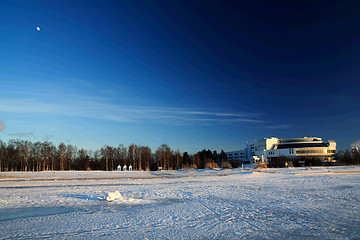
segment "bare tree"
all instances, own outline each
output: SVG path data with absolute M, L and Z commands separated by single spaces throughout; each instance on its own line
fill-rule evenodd
M 77 160 L 76 161 L 77 169 L 83 170 L 87 170 L 89 168 L 90 158 L 88 153 L 89 152 L 83 149 L 80 149 L 78 152 Z
M 58 148 L 59 156 L 59 165 L 60 165 L 59 167 L 62 172 L 64 169 L 64 164 L 66 156 L 66 145 L 64 143 L 60 143 Z
M 32 171 L 40 171 L 41 169 L 41 158 L 42 160 L 41 153 L 41 142 L 37 142 L 32 145 L 32 153 L 33 157 L 32 162 Z
M 108 146 L 106 146 L 102 148 L 101 151 L 102 158 L 105 162 L 105 170 L 108 171 L 109 171 L 109 161 L 112 161 L 112 147 Z
M 198 153 L 194 155 L 194 160 L 192 166 L 192 168 L 197 168 L 198 170 L 201 163 L 201 157 L 199 153 Z
M 144 167 L 146 171 L 149 171 L 150 170 L 151 162 L 151 150 L 150 148 L 146 146 L 147 147 L 142 146 L 141 149 L 141 153 L 142 153 L 141 155 L 144 163 Z
M 51 142 L 46 141 L 44 142 L 43 142 L 41 147 L 42 161 L 42 169 L 43 171 L 54 170 L 54 166 L 55 154 L 56 149 Z
M 4 142 L 0 140 L 0 172 L 3 171 L 3 163 L 6 147 L 6 146 Z M 1 121 L 0 123 L 1 125 Z
M 142 170 L 142 148 L 140 147 L 138 147 L 137 151 L 138 149 L 138 170 Z
M 131 144 L 129 147 L 128 155 L 129 159 L 129 164 L 132 164 L 133 169 L 137 168 L 136 167 L 136 155 L 138 146 L 134 144 Z
M 172 151 L 170 147 L 166 144 L 162 144 L 156 151 L 155 155 L 157 159 L 158 163 L 158 167 L 160 167 L 167 170 L 169 169 L 169 164 L 171 160 L 172 156 Z
M 29 151 L 29 141 L 24 141 L 22 145 L 22 149 L 23 161 L 23 166 L 22 170 L 24 171 L 28 171 L 28 167 Z
M 179 169 L 182 167 L 182 158 L 179 150 L 176 150 L 174 154 L 175 160 L 175 165 L 174 169 L 178 170 Z
M 123 166 L 126 165 L 127 154 L 127 150 L 125 146 L 124 148 L 124 145 L 120 144 L 118 147 L 119 161 L 120 159 L 119 164 Z

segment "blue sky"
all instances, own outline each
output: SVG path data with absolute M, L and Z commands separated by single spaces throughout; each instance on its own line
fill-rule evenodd
M 222 150 L 235 150 L 243 148 L 248 140 L 272 136 L 282 138 L 314 136 L 337 141 L 339 150 L 346 149 L 360 140 L 360 89 L 359 85 L 360 67 L 360 7 L 359 1 L 292 1 L 288 3 L 274 3 L 267 1 L 10 1 L 0 0 L 0 121 L 1 125 L 0 138 L 4 141 L 17 138 L 39 141 L 49 140 L 56 144 L 63 142 L 94 150 L 106 145 L 128 145 L 132 143 L 150 146 L 154 150 L 163 143 L 167 143 L 171 148 L 192 153 L 203 149 Z

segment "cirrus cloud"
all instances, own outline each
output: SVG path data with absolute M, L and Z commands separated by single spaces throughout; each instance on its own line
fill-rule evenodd
M 14 137 L 21 137 L 19 138 L 24 137 L 32 137 L 35 135 L 31 132 L 26 132 L 24 133 L 10 133 L 6 135 Z
M 145 121 L 149 122 L 166 124 L 185 123 L 241 123 L 257 123 L 266 122 L 258 118 L 258 114 L 252 113 L 232 113 L 214 110 L 199 111 L 193 109 L 164 107 L 144 106 L 136 106 L 108 103 L 104 101 L 88 101 L 84 100 L 75 101 L 71 103 L 55 103 L 38 101 L 33 99 L 17 99 L 3 99 L 2 102 L 6 104 L 0 105 L 0 111 L 7 112 L 13 112 L 26 113 L 80 117 L 98 119 L 116 122 L 140 122 Z

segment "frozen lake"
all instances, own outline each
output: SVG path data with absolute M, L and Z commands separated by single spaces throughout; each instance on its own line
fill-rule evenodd
M 232 170 L 168 171 L 154 172 L 57 172 L 21 173 L 0 173 L 0 239 L 37 239 L 41 238 L 62 239 L 173 239 L 354 239 L 360 239 L 360 167 L 323 167 L 310 170 L 305 168 L 289 169 L 269 169 L 258 172 L 240 169 Z M 107 193 L 118 190 L 124 198 L 109 202 L 104 199 Z

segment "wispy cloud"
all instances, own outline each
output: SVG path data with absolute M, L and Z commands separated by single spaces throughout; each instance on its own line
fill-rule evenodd
M 4 128 L 3 121 L 0 121 L 0 130 L 1 132 Z
M 271 129 L 287 129 L 291 127 L 291 125 L 287 124 L 281 124 L 279 125 L 274 125 L 266 126 L 266 128 Z
M 177 123 L 180 121 L 184 123 L 198 122 L 211 123 L 256 123 L 265 122 L 258 118 L 258 115 L 254 113 L 231 113 L 220 111 L 199 111 L 192 109 L 176 108 L 145 106 L 135 106 L 107 103 L 103 101 L 98 101 L 78 100 L 71 103 L 59 103 L 43 102 L 31 99 L 2 99 L 2 104 L 0 107 L 0 111 L 7 112 L 13 112 L 32 113 L 52 115 L 72 116 L 97 119 L 118 122 L 131 122 L 150 121 L 154 123 L 162 123 L 171 124 L 175 119 Z
M 129 99 L 125 97 L 118 98 L 117 95 L 102 94 L 102 92 L 115 89 L 116 94 L 126 93 L 118 86 L 113 88 L 108 86 L 94 85 L 85 81 L 73 79 L 67 81 L 63 79 L 53 83 L 25 82 L 23 87 L 19 88 L 13 88 L 13 83 L 9 83 L 7 95 L 1 99 L 0 112 L 30 113 L 49 116 L 67 116 L 87 118 L 116 122 L 144 122 L 148 123 L 172 125 L 191 124 L 219 124 L 260 123 L 264 122 L 257 113 L 225 111 L 217 109 L 212 109 L 180 107 L 155 106 L 150 103 L 148 105 L 138 104 L 128 104 L 133 102 L 133 98 Z M 142 99 L 138 102 L 146 102 L 146 99 Z
M 31 132 L 26 132 L 24 133 L 10 133 L 6 135 L 14 137 L 21 137 L 19 138 L 24 137 L 32 137 L 35 135 Z

